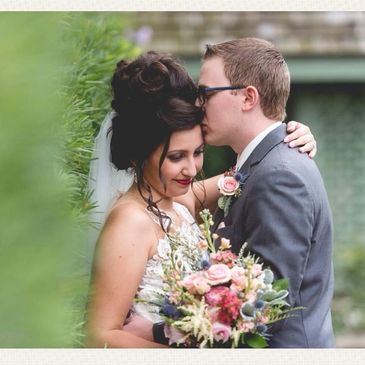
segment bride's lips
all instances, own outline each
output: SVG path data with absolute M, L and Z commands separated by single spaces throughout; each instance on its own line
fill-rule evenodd
M 192 179 L 175 179 L 175 181 L 179 183 L 179 184 L 183 186 L 187 186 L 191 184 Z

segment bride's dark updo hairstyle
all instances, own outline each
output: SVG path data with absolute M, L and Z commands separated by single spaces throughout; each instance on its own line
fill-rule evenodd
M 122 60 L 118 63 L 112 79 L 113 98 L 111 105 L 116 114 L 112 121 L 111 156 L 112 162 L 117 169 L 126 169 L 133 166 L 136 172 L 138 190 L 146 202 L 149 210 L 159 217 L 162 228 L 164 228 L 163 219 L 170 219 L 158 209 L 157 204 L 153 201 L 150 187 L 143 178 L 144 164 L 153 151 L 160 145 L 165 144 L 159 163 L 160 169 L 168 151 L 171 134 L 176 131 L 191 129 L 200 124 L 203 116 L 201 108 L 194 105 L 197 93 L 197 88 L 185 69 L 172 56 L 151 51 L 143 54 L 135 60 L 130 62 Z M 145 198 L 141 191 L 149 192 L 149 197 Z M 160 173 L 161 182 L 163 180 Z

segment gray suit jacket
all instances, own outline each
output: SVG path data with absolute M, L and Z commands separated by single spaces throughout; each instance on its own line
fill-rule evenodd
M 297 316 L 281 322 L 271 328 L 272 336 L 269 342 L 269 347 L 294 347 L 298 348 L 309 347 L 335 347 L 330 308 L 332 299 L 334 282 L 332 259 L 332 219 L 326 191 L 319 171 L 314 161 L 305 154 L 299 153 L 297 149 L 292 149 L 282 142 L 286 134 L 286 129 L 284 124 L 267 135 L 252 153 L 240 170 L 247 178 L 242 188 L 242 195 L 232 202 L 228 214 L 224 219 L 225 227 L 216 231 L 219 235 L 230 239 L 233 251 L 238 253 L 243 243 L 247 241 L 249 251 L 261 257 L 266 265 L 270 266 L 277 278 L 289 277 L 289 301 L 292 306 L 302 306 L 306 309 L 293 312 Z M 223 218 L 223 213 L 219 208 L 214 216 L 215 229 Z

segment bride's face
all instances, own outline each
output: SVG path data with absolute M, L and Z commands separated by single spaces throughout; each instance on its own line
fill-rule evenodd
M 188 192 L 192 180 L 201 169 L 203 164 L 203 155 L 204 143 L 200 126 L 197 126 L 192 129 L 174 132 L 171 136 L 170 141 L 169 148 L 160 170 L 161 174 L 161 180 L 159 174 L 159 162 L 164 146 L 160 145 L 151 155 L 147 160 L 145 166 L 144 178 L 151 188 L 161 196 L 174 197 L 182 195 Z

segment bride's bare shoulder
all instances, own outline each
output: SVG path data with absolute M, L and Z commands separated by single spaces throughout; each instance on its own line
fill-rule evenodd
M 108 216 L 106 221 L 106 225 L 117 225 L 123 227 L 141 228 L 142 229 L 145 227 L 153 227 L 153 222 L 147 213 L 145 207 L 139 202 L 132 199 L 122 199 L 116 203 L 110 212 Z
M 96 244 L 95 263 L 98 273 L 104 273 L 109 278 L 120 274 L 121 267 L 127 267 L 133 262 L 136 268 L 142 270 L 145 264 L 150 257 L 156 244 L 156 235 L 153 227 L 147 214 L 144 214 L 143 207 L 130 201 L 124 201 L 121 203 L 116 204 L 110 212 L 104 225 Z

